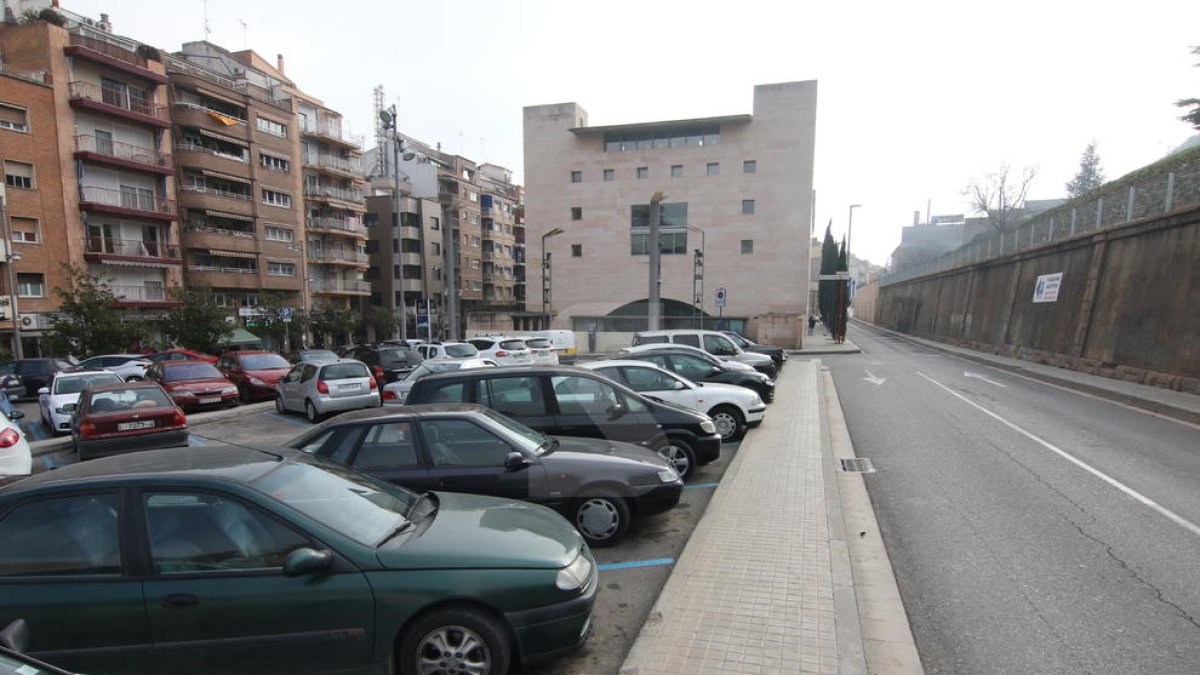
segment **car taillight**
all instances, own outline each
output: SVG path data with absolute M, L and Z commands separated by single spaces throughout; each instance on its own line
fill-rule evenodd
M 378 389 L 378 383 L 375 378 L 374 380 L 373 378 L 369 380 L 369 385 L 372 390 Z
M 85 437 L 96 435 L 97 431 L 95 424 L 89 421 L 85 421 L 80 426 L 79 432 L 80 436 Z
M 498 351 L 495 353 L 496 357 L 497 357 L 501 358 L 509 356 L 509 353 L 504 351 Z
M 379 378 L 385 376 L 384 371 L 380 365 L 376 365 L 372 367 L 372 371 L 375 377 Z
M 318 392 L 324 394 L 329 394 L 330 392 L 329 388 L 326 382 L 322 380 L 323 381 L 318 381 L 317 388 Z
M 20 434 L 14 428 L 9 428 L 0 433 L 0 448 L 10 448 L 21 440 Z
M 177 409 L 174 414 L 173 425 L 179 427 L 186 428 L 187 424 L 186 414 L 181 410 Z

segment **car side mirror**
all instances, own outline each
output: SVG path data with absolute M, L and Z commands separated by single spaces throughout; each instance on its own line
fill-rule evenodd
M 319 551 L 308 547 L 303 547 L 292 551 L 285 559 L 283 565 L 284 576 L 293 577 L 316 573 L 330 566 L 333 561 L 333 553 L 327 549 Z
M 14 409 L 8 414 L 9 420 L 17 420 L 22 419 L 26 416 L 24 412 L 18 409 Z
M 615 404 L 606 410 L 610 420 L 615 420 L 624 416 L 627 412 L 626 408 L 623 405 Z
M 14 652 L 23 653 L 28 646 L 29 638 L 29 631 L 28 626 L 25 620 L 18 618 L 11 623 L 0 632 L 0 645 L 5 647 Z
M 47 395 L 51 392 L 50 391 L 48 387 L 41 387 L 43 388 L 39 388 L 37 393 L 40 395 Z
M 518 452 L 514 451 L 509 453 L 506 457 L 504 464 L 505 468 L 510 471 L 514 471 L 522 469 L 531 464 L 531 463 L 525 456 Z
M 723 372 L 723 369 L 717 366 L 712 366 L 708 374 L 709 376 L 713 376 Z

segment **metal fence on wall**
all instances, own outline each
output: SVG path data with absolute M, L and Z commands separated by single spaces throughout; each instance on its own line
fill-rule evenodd
M 1175 210 L 1200 205 L 1200 170 L 1192 169 L 1154 177 L 1120 190 L 1107 191 L 1084 203 L 1060 207 L 1038 215 L 1007 232 L 997 233 L 988 238 L 979 238 L 951 253 L 880 276 L 880 285 L 885 286 L 1026 250 L 1086 233 L 1109 228 L 1140 219 L 1165 214 Z

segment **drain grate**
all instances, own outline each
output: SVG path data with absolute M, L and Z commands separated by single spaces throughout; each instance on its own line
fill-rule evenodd
M 840 461 L 842 466 L 842 470 L 846 472 L 871 473 L 876 472 L 870 459 L 864 458 L 841 458 Z

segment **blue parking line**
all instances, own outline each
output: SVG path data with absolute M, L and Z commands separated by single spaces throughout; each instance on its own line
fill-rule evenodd
M 674 564 L 674 559 L 670 558 L 663 558 L 661 559 L 654 559 L 650 560 L 603 564 L 596 566 L 599 571 L 657 566 L 670 565 Z
M 711 488 L 715 488 L 720 484 L 712 481 L 712 483 L 705 483 L 685 485 L 683 489 Z
M 32 421 L 27 426 L 26 433 L 35 441 L 45 440 L 48 437 L 40 421 Z
M 207 440 L 200 436 L 193 434 L 189 434 L 188 441 L 189 439 L 189 445 L 204 446 L 208 444 Z
M 265 414 L 274 418 L 306 429 L 311 427 L 312 425 L 305 421 L 303 421 L 274 412 L 265 413 Z

